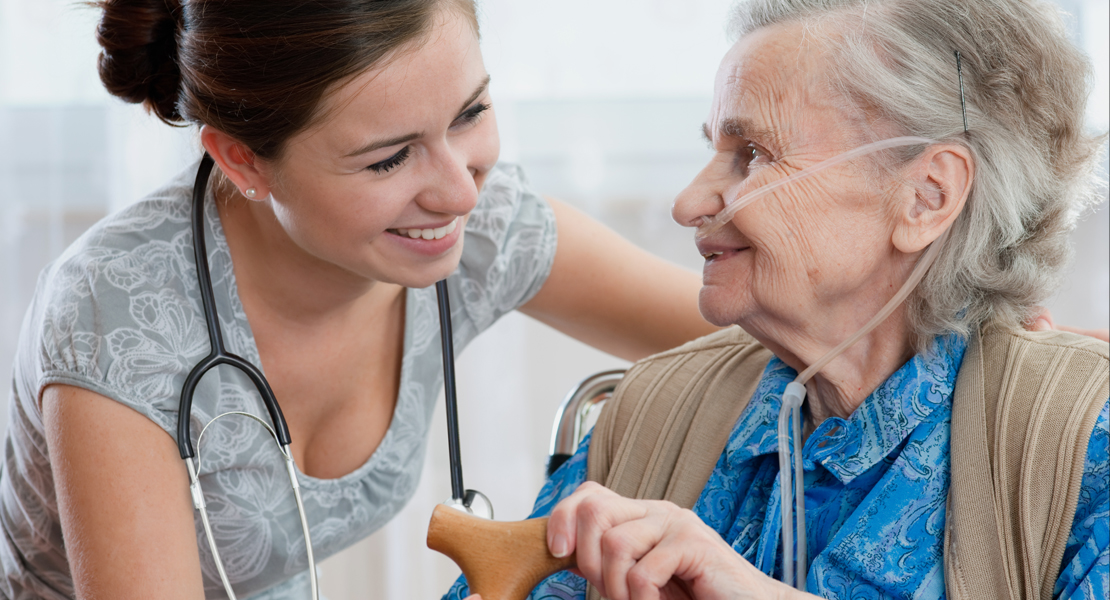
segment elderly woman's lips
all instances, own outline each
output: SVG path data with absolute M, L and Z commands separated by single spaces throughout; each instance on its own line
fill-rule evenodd
M 710 261 L 715 260 L 722 257 L 726 257 L 743 251 L 749 249 L 747 247 L 726 250 L 703 252 L 702 255 L 705 260 Z

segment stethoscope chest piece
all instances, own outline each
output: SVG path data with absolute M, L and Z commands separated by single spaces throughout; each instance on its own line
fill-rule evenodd
M 482 493 L 476 490 L 468 489 L 465 493 L 462 502 L 453 498 L 447 500 L 442 504 L 473 516 L 489 520 L 494 519 L 494 513 L 491 501 Z

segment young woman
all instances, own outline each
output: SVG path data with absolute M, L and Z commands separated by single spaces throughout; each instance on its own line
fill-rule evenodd
M 218 320 L 228 350 L 263 368 L 288 423 L 313 550 L 319 560 L 366 536 L 394 516 L 417 486 L 431 413 L 442 382 L 434 283 L 445 278 L 453 295 L 456 345 L 460 348 L 513 308 L 608 352 L 633 360 L 709 332 L 696 309 L 698 278 L 640 251 L 569 207 L 536 196 L 517 167 L 498 163 L 498 138 L 471 0 L 104 0 L 99 69 L 109 92 L 144 105 L 169 124 L 198 124 L 202 144 L 218 168 L 203 198 L 204 231 Z M 177 410 L 187 375 L 210 352 L 189 220 L 197 164 L 160 191 L 95 226 L 44 272 L 20 337 L 0 498 L 2 596 L 9 598 L 194 598 L 225 595 L 177 447 L 177 421 L 188 419 L 215 546 L 235 594 L 262 598 L 304 598 L 309 593 L 305 541 L 283 459 L 263 427 L 241 416 L 212 419 L 231 410 L 268 417 L 247 375 L 222 366 L 201 379 L 188 415 Z

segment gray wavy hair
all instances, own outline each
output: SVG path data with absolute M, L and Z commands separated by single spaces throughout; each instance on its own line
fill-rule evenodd
M 1080 215 L 1100 200 L 1095 170 L 1104 136 L 1084 132 L 1084 113 L 1092 77 L 1088 59 L 1068 39 L 1057 9 L 1038 0 L 747 0 L 735 6 L 729 32 L 735 39 L 764 26 L 803 23 L 809 38 L 822 40 L 834 67 L 827 75 L 829 83 L 861 117 L 861 125 L 879 120 L 893 128 L 896 135 L 914 135 L 966 146 L 975 158 L 976 175 L 967 204 L 933 267 L 908 301 L 907 319 L 921 345 L 944 331 L 966 334 L 988 320 L 1017 325 L 1030 318 L 1031 307 L 1044 302 L 1058 287 L 1071 254 L 1068 235 Z M 969 133 L 964 132 L 955 55 L 961 52 Z

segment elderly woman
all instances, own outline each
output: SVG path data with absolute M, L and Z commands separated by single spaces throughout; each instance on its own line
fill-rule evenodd
M 738 326 L 636 364 L 629 372 L 591 436 L 542 490 L 534 514 L 551 516 L 546 541 L 556 557 L 576 552 L 577 573 L 561 572 L 539 584 L 532 598 L 787 598 L 807 595 L 782 583 L 784 565 L 776 424 L 787 383 L 871 320 L 906 281 L 931 244 L 940 254 L 912 295 L 876 328 L 824 366 L 806 383 L 801 451 L 805 513 L 805 590 L 826 598 L 1108 597 L 1108 344 L 1069 334 L 1023 332 L 1036 304 L 1054 292 L 1068 255 L 1067 232 L 1092 199 L 1092 167 L 1100 140 L 1082 132 L 1088 63 L 1068 41 L 1054 9 L 1031 0 L 753 0 L 738 7 L 734 25 L 739 39 L 721 63 L 706 132 L 716 155 L 674 204 L 675 220 L 699 230 L 698 248 L 706 260 L 699 306 L 711 323 Z M 736 199 L 869 142 L 915 135 L 934 141 L 867 155 L 774 190 L 713 229 L 714 217 Z M 449 596 L 466 595 L 462 579 Z

